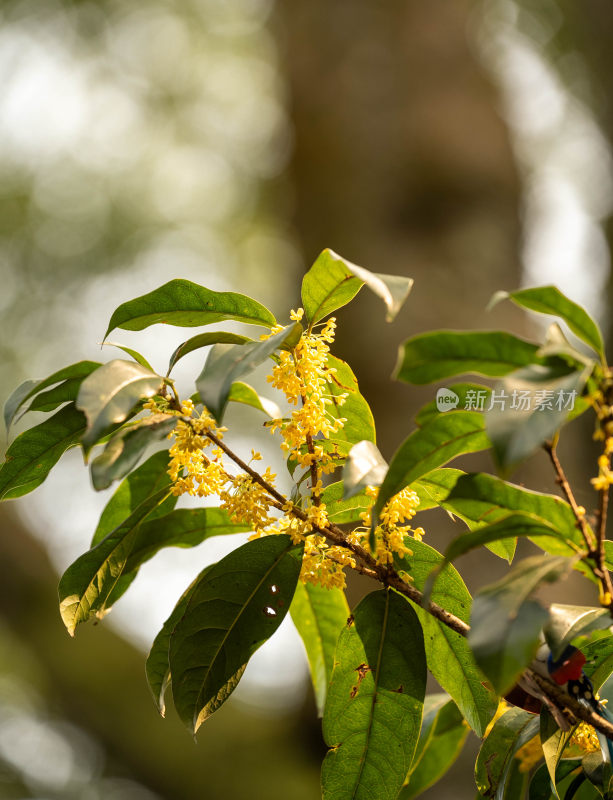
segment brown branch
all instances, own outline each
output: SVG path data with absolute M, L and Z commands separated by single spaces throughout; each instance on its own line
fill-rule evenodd
M 608 739 L 613 740 L 613 725 L 606 720 L 590 708 L 582 704 L 575 698 L 565 692 L 557 685 L 548 680 L 536 672 L 528 668 L 524 671 L 532 678 L 555 705 L 562 710 L 567 710 L 571 712 L 576 719 L 586 722 L 605 735 Z
M 356 563 L 355 569 L 362 574 L 391 587 L 423 608 L 442 623 L 464 637 L 468 636 L 470 625 L 432 601 L 425 605 L 423 593 L 403 580 L 393 568 L 379 564 L 370 553 L 360 546 L 347 540 L 343 530 L 332 524 L 325 528 L 312 524 L 313 530 L 322 535 L 335 544 L 345 546 L 364 563 Z M 586 722 L 601 732 L 609 739 L 613 740 L 613 725 L 561 689 L 532 670 L 527 667 L 526 674 L 536 682 L 553 703 L 562 709 L 570 711 L 576 718 Z M 213 433 L 207 431 L 206 436 L 221 449 L 274 499 L 272 505 L 282 510 L 287 510 L 288 502 L 286 498 L 238 456 Z M 289 512 L 303 521 L 308 520 L 308 514 L 293 504 Z M 190 418 L 182 418 L 187 422 L 191 422 Z
M 557 455 L 556 448 L 552 442 L 546 441 L 543 446 L 550 458 L 556 474 L 557 483 L 559 484 L 572 510 L 577 521 L 577 525 L 582 534 L 584 540 L 588 549 L 588 554 L 595 558 L 597 550 L 597 543 L 595 540 L 585 517 L 577 503 L 567 478 Z

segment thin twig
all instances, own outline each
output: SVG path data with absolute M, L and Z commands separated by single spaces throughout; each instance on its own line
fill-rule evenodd
M 564 471 L 557 455 L 556 448 L 552 442 L 547 441 L 543 446 L 550 458 L 556 473 L 557 481 L 561 488 L 574 514 L 590 555 L 595 557 L 597 550 L 597 544 L 590 529 L 585 516 L 576 501 L 573 493 Z

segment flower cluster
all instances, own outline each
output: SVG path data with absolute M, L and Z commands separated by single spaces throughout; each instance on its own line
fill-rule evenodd
M 342 428 L 346 419 L 332 415 L 329 409 L 332 404 L 342 406 L 348 396 L 343 392 L 332 397 L 329 384 L 334 378 L 335 370 L 327 365 L 329 346 L 333 341 L 336 324 L 334 318 L 330 318 L 320 332 L 306 331 L 291 351 L 280 350 L 279 359 L 268 379 L 274 387 L 284 392 L 288 402 L 299 407 L 293 410 L 289 419 L 274 419 L 269 425 L 272 433 L 279 428 L 283 439 L 281 446 L 300 466 L 308 468 L 315 463 L 324 473 L 334 470 L 333 457 L 321 443 L 321 439 L 328 439 Z M 303 315 L 303 308 L 290 314 L 292 320 L 299 321 Z M 277 327 L 272 329 L 270 336 L 282 328 Z
M 255 482 L 250 475 L 243 473 L 229 478 L 228 487 L 220 491 L 221 507 L 226 509 L 232 521 L 251 525 L 256 535 L 275 520 L 269 515 L 270 499 L 266 491 L 260 484 Z M 273 485 L 275 477 L 268 466 L 262 476 L 268 484 Z
M 171 457 L 168 472 L 173 483 L 172 493 L 177 496 L 184 494 L 202 497 L 220 493 L 227 478 L 221 459 L 223 454 L 219 448 L 211 447 L 212 442 L 205 434 L 210 431 L 220 437 L 225 429 L 216 427 L 215 421 L 205 408 L 198 417 L 194 417 L 194 403 L 190 400 L 185 400 L 181 407 L 181 416 L 193 418 L 188 422 L 180 420 L 168 438 L 176 439 L 169 452 Z M 210 456 L 205 453 L 206 448 L 210 448 Z
M 419 527 L 414 529 L 405 523 L 409 522 L 415 515 L 420 502 L 418 495 L 407 486 L 391 498 L 384 506 L 379 516 L 379 522 L 375 529 L 375 540 L 376 546 L 374 556 L 378 562 L 385 565 L 393 563 L 393 554 L 397 553 L 400 557 L 413 554 L 407 543 L 408 534 L 412 533 L 414 539 L 421 541 L 424 534 L 423 528 Z M 367 548 L 368 544 L 370 527 L 372 520 L 372 507 L 360 514 L 364 526 L 357 527 L 348 538 L 353 542 Z M 373 499 L 373 505 L 378 495 L 378 487 L 367 487 L 366 494 Z
M 613 452 L 613 437 L 609 437 L 605 439 L 605 452 L 598 458 L 599 473 L 597 477 L 591 479 L 591 483 L 597 491 L 602 491 L 607 489 L 613 482 L 613 472 L 610 468 L 611 455 Z

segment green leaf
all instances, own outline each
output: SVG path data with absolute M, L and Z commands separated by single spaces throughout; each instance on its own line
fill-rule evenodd
M 82 380 L 98 368 L 100 364 L 96 362 L 86 361 L 80 361 L 54 373 L 44 380 L 32 381 L 26 381 L 15 390 L 8 399 L 4 407 L 4 417 L 5 425 L 8 430 L 17 413 L 28 399 L 35 396 L 44 389 L 59 383 L 70 380 Z M 46 409 L 31 409 L 35 410 L 48 410 Z
M 512 551 L 517 537 L 535 538 L 548 536 L 560 538 L 560 534 L 553 528 L 534 520 L 527 516 L 519 514 L 513 514 L 499 521 L 478 528 L 469 533 L 463 534 L 452 541 L 445 552 L 445 560 L 453 561 L 460 556 L 481 546 L 491 544 L 495 542 L 513 542 Z
M 547 709 L 543 708 L 540 715 L 540 739 L 543 750 L 545 761 L 551 780 L 554 797 L 559 798 L 556 786 L 556 770 L 562 756 L 563 752 L 571 737 L 573 732 L 572 730 L 564 731 L 561 730 Z
M 346 500 L 343 495 L 344 491 L 344 486 L 342 481 L 338 481 L 325 487 L 321 496 L 322 501 L 326 506 L 326 510 L 329 520 L 337 525 L 358 522 L 361 520 L 360 514 L 365 511 L 372 505 L 373 499 L 362 493 L 356 495 Z
M 607 608 L 557 604 L 552 604 L 549 609 L 549 618 L 543 632 L 555 660 L 557 659 L 567 647 L 580 637 L 584 637 L 593 632 L 610 629 L 612 624 L 610 613 Z
M 88 423 L 88 428 L 82 440 L 86 453 L 113 425 L 124 422 L 139 400 L 155 396 L 161 389 L 163 381 L 158 375 L 134 362 L 117 359 L 107 363 L 88 376 L 82 383 L 77 400 L 77 407 L 85 413 Z
M 116 490 L 103 510 L 91 543 L 92 548 L 132 514 L 141 503 L 164 487 L 171 488 L 171 481 L 167 471 L 170 457 L 167 450 L 160 450 L 152 455 L 140 466 L 126 477 Z M 170 493 L 168 498 L 148 515 L 149 520 L 169 513 L 174 507 L 178 498 Z
M 258 394 L 254 388 L 247 384 L 236 380 L 231 386 L 228 398 L 228 402 L 236 402 L 248 405 L 262 412 L 272 419 L 277 419 L 282 416 L 282 412 L 275 402 Z
M 78 624 L 96 615 L 101 616 L 107 609 L 107 601 L 117 582 L 122 575 L 141 523 L 169 494 L 168 488 L 164 487 L 140 504 L 128 518 L 104 538 L 101 542 L 78 558 L 66 571 L 62 577 L 58 588 L 60 600 L 60 614 L 69 634 L 73 635 Z
M 165 515 L 141 523 L 123 572 L 131 572 L 138 569 L 143 563 L 150 559 L 162 548 L 171 547 L 191 548 L 214 536 L 230 535 L 250 531 L 252 527 L 243 523 L 233 522 L 225 509 L 212 507 L 192 509 L 176 509 Z
M 179 360 L 189 353 L 201 348 L 220 343 L 231 344 L 244 344 L 252 340 L 245 336 L 229 332 L 215 331 L 213 332 L 206 332 L 192 337 L 177 347 L 170 357 L 167 373 L 168 376 L 176 364 Z
M 74 378 L 65 381 L 47 390 L 41 392 L 34 397 L 28 407 L 23 413 L 33 412 L 31 411 L 47 412 L 51 411 L 68 402 L 73 402 L 76 400 L 82 379 Z
M 204 568 L 181 596 L 174 609 L 153 641 L 146 663 L 146 674 L 148 683 L 160 715 L 165 717 L 165 694 L 171 680 L 169 661 L 169 647 L 171 636 L 178 622 L 182 617 L 197 585 L 215 565 L 213 564 Z
M 470 726 L 481 737 L 498 706 L 497 699 L 487 685 L 483 674 L 478 668 L 466 638 L 446 626 L 419 606 L 412 604 L 420 620 L 423 630 L 428 667 L 437 681 L 456 703 Z M 470 618 L 471 597 L 460 575 L 452 565 L 448 564 L 440 574 L 431 596 L 432 600 L 465 622 Z M 427 544 L 414 540 L 410 545 L 414 555 L 396 560 L 396 567 L 408 572 L 413 579 L 412 584 L 422 592 L 431 572 L 441 564 L 443 556 Z
M 392 591 L 381 590 L 367 595 L 358 605 L 339 636 L 334 665 L 323 721 L 323 736 L 330 750 L 325 757 L 322 768 L 323 800 L 365 799 L 395 800 L 410 767 L 419 735 L 426 681 L 426 668 L 422 632 L 416 615 L 401 596 Z M 380 762 L 384 753 L 384 769 Z
M 576 791 L 584 780 L 585 776 L 581 769 L 581 759 L 576 758 L 572 759 L 564 759 L 559 763 L 556 773 L 556 782 L 561 796 L 566 800 L 571 800 L 577 796 Z M 529 789 L 529 800 L 549 800 L 553 798 L 551 780 L 545 763 L 534 772 Z M 582 790 L 578 795 L 583 800 L 590 798 L 598 797 L 598 793 L 593 796 L 590 792 L 587 797 Z M 578 776 L 581 780 L 577 781 Z
M 537 355 L 538 346 L 505 332 L 495 331 L 472 332 L 454 331 L 435 331 L 416 336 L 406 341 L 400 348 L 399 358 L 394 375 L 395 379 L 415 384 L 426 384 L 453 376 L 470 373 L 494 377 L 503 376 L 521 367 L 540 361 Z
M 392 321 L 402 306 L 413 284 L 413 280 L 402 276 L 373 273 L 346 260 L 330 249 L 326 249 L 319 256 L 304 277 L 302 285 L 302 301 L 307 318 L 312 325 L 352 300 L 364 284 L 382 298 L 387 308 L 387 320 Z
M 368 440 L 374 443 L 376 439 L 375 423 L 372 412 L 365 398 L 360 394 L 357 379 L 348 364 L 332 355 L 328 355 L 326 366 L 327 385 L 332 404 L 327 407 L 327 411 L 332 417 L 337 418 L 341 417 L 345 419 L 344 426 L 333 436 L 338 440 L 344 440 L 354 443 L 364 440 Z M 338 396 L 347 394 L 345 401 L 341 406 L 337 404 Z
M 103 345 L 115 347 L 121 350 L 132 357 L 134 361 L 138 363 L 146 369 L 153 372 L 153 368 L 145 357 L 137 351 L 131 348 L 118 343 L 104 341 Z
M 216 292 L 183 279 L 172 280 L 153 291 L 120 305 L 113 314 L 104 338 L 115 328 L 121 328 L 127 330 L 142 330 L 153 324 L 162 323 L 182 327 L 191 327 L 209 324 L 231 319 L 241 322 L 271 327 L 276 324 L 275 318 L 269 310 L 256 301 L 244 295 L 231 292 Z
M 278 535 L 253 540 L 234 551 L 216 564 L 196 586 L 183 615 L 175 627 L 170 643 L 170 667 L 172 678 L 174 703 L 181 718 L 195 733 L 205 720 L 221 706 L 236 687 L 252 654 L 273 634 L 285 617 L 295 590 L 301 566 L 301 550 L 293 545 L 288 536 Z
M 301 329 L 300 323 L 293 323 L 264 341 L 253 342 L 242 345 L 218 344 L 213 346 L 201 374 L 195 382 L 203 403 L 219 423 L 222 419 L 233 381 L 251 372 L 277 350 L 288 339 Z
M 323 714 L 334 662 L 334 653 L 339 635 L 346 623 L 350 613 L 344 591 L 337 588 L 328 589 L 308 583 L 298 582 L 290 610 L 293 621 L 303 641 L 308 659 L 318 714 L 321 718 Z
M 457 482 L 459 478 L 465 474 L 462 470 L 451 468 L 440 468 L 431 471 L 410 484 L 410 488 L 418 495 L 420 502 L 418 510 L 420 511 L 429 510 L 440 506 L 444 507 L 443 503 Z M 458 514 L 461 519 L 463 515 Z
M 536 556 L 522 561 L 501 580 L 484 588 L 475 596 L 471 616 L 471 628 L 468 639 L 478 664 L 499 694 L 503 694 L 510 689 L 525 667 L 534 657 L 538 648 L 540 631 L 547 618 L 547 613 L 539 603 L 528 599 L 541 583 L 555 581 L 572 567 L 572 561 L 564 557 Z
M 383 481 L 389 467 L 375 444 L 367 440 L 355 443 L 349 452 L 343 470 L 344 499 L 349 499 L 358 494 L 368 486 L 380 486 Z
M 595 365 L 595 361 L 579 351 L 571 345 L 558 323 L 552 323 L 546 331 L 545 342 L 539 349 L 539 355 L 543 357 L 552 356 L 560 357 L 576 369 L 589 365 L 592 369 Z
M 407 783 L 398 796 L 398 800 L 411 800 L 439 780 L 449 769 L 460 753 L 469 730 L 467 725 L 454 702 L 450 700 L 441 706 L 440 701 L 428 712 L 427 696 L 418 748 Z M 433 697 L 446 699 L 448 695 L 437 695 Z
M 494 296 L 496 301 L 507 297 L 519 306 L 540 313 L 556 316 L 562 319 L 576 336 L 595 350 L 602 359 L 604 359 L 604 348 L 602 335 L 598 326 L 585 310 L 565 296 L 557 287 L 551 285 L 542 287 L 535 287 L 508 293 L 498 293 Z
M 524 744 L 534 737 L 539 732 L 539 719 L 530 713 L 518 708 L 511 708 L 497 720 L 482 744 L 475 767 L 475 778 L 479 791 L 483 797 L 501 799 L 504 793 L 505 783 L 516 751 Z
M 108 488 L 112 482 L 125 476 L 138 462 L 147 448 L 154 442 L 166 439 L 168 435 L 176 426 L 178 419 L 177 415 L 154 414 L 136 423 L 134 426 L 122 430 L 111 437 L 103 452 L 94 459 L 91 464 L 91 473 L 93 488 L 98 491 Z
M 61 409 L 49 419 L 19 435 L 7 450 L 4 463 L 0 467 L 0 499 L 17 498 L 30 492 L 41 484 L 66 450 L 78 443 L 85 429 L 85 417 L 71 404 Z
M 558 532 L 560 537 L 540 536 L 536 527 L 531 531 L 529 537 L 535 544 L 550 554 L 571 556 L 584 546 L 582 537 L 576 526 L 576 519 L 568 503 L 557 496 L 531 491 L 482 472 L 459 477 L 442 504 L 445 509 L 459 516 L 473 529 L 480 527 L 484 524 L 504 519 L 511 514 L 519 513 L 530 517 L 535 523 L 539 523 Z M 574 567 L 593 579 L 588 565 L 579 560 Z
M 495 460 L 503 471 L 508 470 L 529 456 L 556 433 L 566 420 L 570 409 L 564 406 L 570 405 L 581 392 L 589 375 L 587 370 L 560 375 L 560 370 L 554 367 L 533 365 L 510 375 L 493 389 L 492 398 L 499 397 L 503 405 L 485 413 L 487 433 L 491 441 Z M 513 407 L 513 399 L 519 400 L 522 396 L 528 399 L 527 408 Z M 538 397 L 544 398 L 545 405 L 538 405 Z
M 418 426 L 422 427 L 441 414 L 453 410 L 461 410 L 484 411 L 489 405 L 491 393 L 491 387 L 474 383 L 455 383 L 438 390 L 436 398 L 422 407 L 416 415 L 415 420 Z M 442 406 L 443 398 L 446 393 L 449 398 L 449 402 Z M 442 410 L 438 409 L 441 404 Z
M 608 637 L 591 642 L 586 645 L 582 645 L 582 651 L 586 657 L 587 661 L 584 666 L 584 670 L 597 692 L 601 687 L 613 673 L 613 637 Z
M 440 416 L 427 425 L 413 432 L 401 445 L 392 458 L 387 474 L 380 489 L 376 504 L 374 517 L 376 518 L 387 501 L 404 487 L 436 468 L 442 466 L 457 456 L 466 453 L 474 452 L 488 448 L 490 443 L 485 433 L 483 416 L 477 412 L 465 411 L 454 411 Z

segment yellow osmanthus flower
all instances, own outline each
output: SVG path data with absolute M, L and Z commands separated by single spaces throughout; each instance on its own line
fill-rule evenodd
M 219 494 L 222 508 L 226 509 L 232 521 L 251 525 L 257 534 L 273 522 L 273 518 L 269 516 L 270 499 L 265 489 L 258 483 L 253 480 L 250 475 L 242 473 L 229 479 L 229 489 L 222 489 Z M 262 476 L 267 483 L 274 485 L 275 476 L 268 466 Z
M 302 334 L 297 344 L 289 351 L 283 350 L 279 351 L 279 362 L 273 368 L 268 380 L 274 387 L 284 392 L 288 403 L 298 406 L 291 414 L 290 419 L 274 419 L 268 424 L 272 433 L 279 429 L 283 440 L 280 447 L 302 467 L 308 468 L 315 463 L 322 472 L 333 471 L 333 458 L 315 438 L 320 437 L 328 439 L 342 428 L 346 420 L 332 415 L 327 408 L 334 403 L 339 407 L 345 402 L 347 394 L 338 394 L 333 398 L 328 386 L 336 370 L 327 366 L 327 361 L 336 326 L 335 318 L 330 318 L 319 332 L 309 331 Z M 298 321 L 303 317 L 303 308 L 290 313 L 291 319 Z M 261 338 L 267 338 L 282 329 L 277 326 Z M 311 452 L 306 452 L 307 442 L 311 447 Z
M 581 722 L 575 729 L 569 742 L 569 746 L 576 746 L 587 753 L 600 751 L 600 744 L 595 730 L 592 726 L 585 722 Z
M 421 527 L 413 529 L 405 524 L 415 516 L 420 502 L 417 494 L 407 486 L 387 501 L 379 516 L 379 523 L 375 529 L 375 537 L 376 547 L 374 555 L 378 562 L 385 565 L 393 562 L 393 554 L 397 553 L 400 557 L 413 554 L 407 543 L 410 532 L 415 540 L 421 541 L 425 530 Z M 369 547 L 369 534 L 372 517 L 372 506 L 360 515 L 364 525 L 357 528 L 350 534 L 349 539 L 365 548 Z M 379 489 L 375 487 L 367 487 L 366 494 L 375 502 Z
M 607 437 L 605 441 L 605 451 L 598 459 L 599 473 L 597 477 L 591 479 L 592 486 L 598 491 L 603 491 L 613 484 L 613 472 L 610 468 L 610 455 L 613 450 L 613 437 Z
M 190 400 L 184 400 L 179 414 L 184 417 L 191 417 L 190 421 L 179 420 L 174 430 L 170 433 L 169 438 L 175 440 L 169 451 L 170 459 L 168 473 L 173 483 L 171 491 L 176 496 L 184 494 L 202 497 L 220 493 L 228 478 L 222 464 L 222 452 L 219 448 L 213 447 L 208 457 L 204 451 L 212 446 L 212 441 L 205 435 L 209 430 L 221 438 L 226 429 L 217 427 L 214 419 L 205 408 L 199 417 L 194 417 L 194 403 Z

